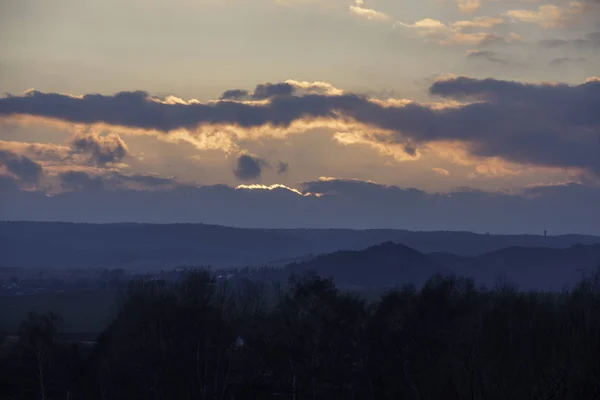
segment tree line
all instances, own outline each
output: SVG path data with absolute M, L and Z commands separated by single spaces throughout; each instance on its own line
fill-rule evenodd
M 188 271 L 180 282 L 140 279 L 130 282 L 120 295 L 112 322 L 91 346 L 64 342 L 60 335 L 60 317 L 54 314 L 30 314 L 20 327 L 17 344 L 0 346 L 0 399 L 98 399 L 196 399 L 209 400 L 276 399 L 487 399 L 600 399 L 600 271 L 583 280 L 574 289 L 560 293 L 522 292 L 505 283 L 490 289 L 476 287 L 472 280 L 451 276 L 433 276 L 419 291 L 409 285 L 384 293 L 378 301 L 369 302 L 355 294 L 339 291 L 331 281 L 311 274 L 291 278 L 285 286 L 247 280 L 234 283 L 217 279 L 210 271 L 201 269 Z

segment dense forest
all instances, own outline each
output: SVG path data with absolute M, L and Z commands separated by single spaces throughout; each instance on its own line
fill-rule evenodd
M 368 301 L 352 293 L 338 290 L 332 281 L 308 273 L 291 278 L 285 285 L 246 280 L 231 282 L 221 279 L 204 269 L 186 271 L 183 280 L 176 282 L 142 279 L 129 282 L 120 295 L 114 318 L 92 345 L 61 337 L 61 318 L 54 314 L 32 314 L 22 323 L 14 344 L 4 335 L 0 339 L 0 399 L 99 399 L 219 399 L 228 400 L 257 399 L 597 399 L 600 394 L 600 270 L 563 293 L 524 292 L 504 282 L 490 288 L 478 287 L 469 279 L 438 275 L 431 277 L 420 290 L 407 286 L 385 292 L 378 301 Z

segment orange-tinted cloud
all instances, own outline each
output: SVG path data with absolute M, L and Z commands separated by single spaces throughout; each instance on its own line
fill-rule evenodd
M 240 140 L 251 140 L 263 137 L 281 137 L 319 127 L 342 132 L 335 138 L 342 143 L 361 143 L 393 153 L 396 158 L 407 157 L 418 158 L 420 149 L 430 143 L 453 140 L 465 143 L 470 153 L 477 157 L 490 158 L 497 157 L 512 163 L 553 167 L 584 168 L 599 174 L 600 162 L 595 147 L 600 115 L 592 110 L 592 104 L 600 103 L 600 82 L 590 81 L 579 85 L 522 83 L 489 79 L 481 80 L 465 77 L 454 77 L 436 81 L 430 88 L 431 93 L 451 101 L 435 105 L 399 100 L 376 100 L 354 93 L 297 95 L 292 91 L 274 95 L 260 104 L 228 101 L 186 104 L 169 104 L 155 101 L 143 92 L 120 93 L 114 96 L 87 95 L 80 98 L 35 92 L 23 96 L 0 99 L 0 115 L 28 114 L 83 124 L 104 124 L 117 134 L 121 129 L 153 133 L 168 140 L 186 140 L 199 146 L 231 146 L 238 156 L 243 153 L 239 146 Z
M 436 168 L 432 168 L 432 171 L 439 175 L 444 176 L 450 176 L 451 174 L 449 171 L 443 168 L 435 167 Z
M 536 9 L 519 9 L 506 11 L 506 15 L 514 20 L 526 23 L 533 23 L 545 28 L 550 28 L 563 27 L 573 23 L 586 12 L 590 11 L 594 11 L 598 3 L 590 2 L 570 1 L 567 6 L 561 7 L 551 4 L 545 4 L 541 5 Z
M 471 20 L 462 20 L 447 24 L 435 19 L 428 18 L 409 24 L 399 22 L 395 25 L 406 28 L 414 32 L 419 36 L 431 41 L 444 45 L 484 45 L 496 42 L 512 43 L 522 40 L 517 34 L 513 33 L 506 35 L 500 35 L 495 33 L 480 31 L 484 29 L 489 29 L 505 23 L 504 19 L 499 17 L 477 17 Z
M 374 10 L 375 9 L 365 8 L 361 5 L 350 5 L 349 8 L 351 13 L 359 17 L 364 18 L 368 20 L 382 22 L 388 22 L 392 20 L 390 16 L 382 12 Z
M 481 5 L 480 0 L 457 0 L 457 4 L 460 11 L 466 13 L 471 13 L 477 10 Z

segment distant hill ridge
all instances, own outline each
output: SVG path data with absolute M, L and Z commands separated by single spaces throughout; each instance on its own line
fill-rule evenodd
M 0 222 L 0 267 L 69 268 L 82 268 L 97 267 L 141 269 L 148 268 L 168 268 L 180 265 L 208 265 L 218 268 L 237 267 L 249 265 L 282 265 L 292 261 L 304 261 L 316 255 L 345 250 L 359 250 L 378 245 L 391 246 L 388 242 L 401 243 L 421 253 L 450 253 L 462 257 L 472 257 L 513 246 L 557 248 L 567 248 L 578 243 L 585 245 L 600 243 L 600 237 L 581 235 L 550 236 L 526 235 L 486 235 L 467 232 L 416 232 L 388 229 L 360 230 L 338 229 L 253 229 L 197 224 L 140 224 L 134 223 L 100 224 L 45 222 Z
M 334 279 L 338 285 L 350 287 L 385 287 L 412 284 L 419 287 L 434 274 L 446 275 L 451 274 L 473 278 L 477 283 L 492 287 L 501 277 L 524 289 L 549 290 L 560 290 L 564 287 L 572 287 L 587 273 L 591 273 L 595 268 L 600 267 L 600 244 L 590 245 L 575 245 L 564 249 L 542 248 L 511 247 L 471 257 L 444 253 L 434 253 L 427 255 L 402 244 L 387 242 L 380 245 L 372 246 L 361 251 L 340 251 L 319 256 L 309 261 L 291 264 L 286 267 L 288 271 L 297 273 L 313 271 L 322 276 Z
M 313 271 L 324 277 L 332 278 L 342 287 L 346 286 L 357 287 L 364 286 L 371 287 L 394 286 L 404 284 L 410 284 L 421 285 L 431 276 L 437 273 L 447 274 L 451 272 L 424 254 L 410 247 L 389 241 L 378 245 L 372 246 L 360 251 L 344 250 L 318 256 L 311 260 L 305 262 L 291 264 L 286 267 L 290 272 L 304 272 Z

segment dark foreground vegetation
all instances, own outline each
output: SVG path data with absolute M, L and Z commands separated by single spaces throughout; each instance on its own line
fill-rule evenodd
M 532 399 L 600 399 L 600 272 L 584 280 L 571 291 L 558 294 L 520 292 L 505 283 L 492 289 L 476 288 L 472 281 L 453 277 L 434 276 L 418 292 L 411 286 L 389 292 L 372 304 L 353 294 L 338 291 L 332 282 L 308 274 L 281 286 L 248 281 L 233 283 L 216 279 L 209 271 L 188 271 L 183 281 L 138 280 L 131 282 L 120 298 L 114 319 L 94 344 L 64 340 L 60 335 L 60 318 L 53 314 L 32 314 L 22 323 L 17 338 L 0 337 L 0 399 L 229 399 Z

